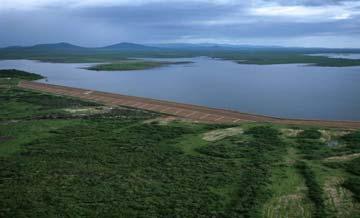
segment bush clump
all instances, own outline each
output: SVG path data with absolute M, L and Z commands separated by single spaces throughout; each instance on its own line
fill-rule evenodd
M 346 135 L 343 136 L 342 139 L 343 140 L 347 143 L 353 145 L 360 145 L 360 131 L 355 132 L 351 133 L 350 133 Z
M 352 174 L 360 176 L 360 158 L 357 158 L 352 160 L 348 163 L 347 164 L 346 168 L 348 172 L 352 173 Z
M 321 135 L 321 132 L 317 131 L 319 130 L 313 129 L 308 129 L 306 130 L 305 130 L 299 133 L 298 137 L 301 138 L 308 139 L 312 139 L 317 140 L 315 139 L 320 139 Z
M 344 182 L 343 186 L 351 191 L 354 195 L 353 194 L 354 199 L 358 202 L 360 202 L 360 178 L 358 177 L 350 177 Z
M 251 135 L 256 138 L 277 138 L 280 133 L 277 129 L 271 127 L 265 126 L 256 126 L 258 127 L 254 127 L 246 131 L 245 130 L 245 134 Z

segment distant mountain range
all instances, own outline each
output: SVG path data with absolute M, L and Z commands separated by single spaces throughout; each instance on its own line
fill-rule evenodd
M 139 44 L 124 42 L 115 44 L 107 46 L 101 47 L 83 47 L 64 42 L 60 42 L 62 43 L 44 44 L 39 44 L 31 46 L 12 46 L 3 48 L 1 49 L 14 50 L 24 49 L 27 50 L 49 50 L 47 49 L 54 50 L 90 50 L 94 49 L 99 50 L 153 50 L 160 49 L 162 48 L 158 48 Z
M 77 46 L 69 43 L 61 42 L 62 43 L 46 44 L 39 44 L 31 46 L 13 46 L 2 48 L 5 49 L 9 49 L 7 50 L 16 49 L 21 49 L 34 50 L 51 49 L 86 49 L 83 47 Z
M 318 52 L 352 52 L 359 53 L 360 49 L 341 49 L 319 48 L 310 48 L 292 47 L 270 46 L 242 45 L 221 44 L 205 43 L 198 44 L 184 43 L 156 44 L 151 44 L 147 45 L 125 42 L 115 44 L 107 46 L 101 47 L 83 47 L 64 42 L 60 43 L 48 44 L 39 44 L 31 46 L 13 46 L 2 48 L 1 47 L 0 51 L 15 52 L 23 51 L 24 52 L 44 52 L 44 51 L 73 52 L 78 51 L 76 52 L 107 51 L 120 51 L 118 52 L 127 51 L 135 51 L 133 52 L 142 51 L 169 51 L 173 50 L 196 51 L 262 51 L 293 51 L 309 53 Z

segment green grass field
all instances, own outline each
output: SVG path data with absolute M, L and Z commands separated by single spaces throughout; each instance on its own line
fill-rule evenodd
M 311 128 L 254 123 L 245 123 L 237 126 L 203 124 L 180 121 L 160 122 L 161 114 L 127 108 L 112 108 L 81 100 L 22 90 L 15 87 L 18 78 L 0 80 L 0 217 L 188 217 L 339 217 L 344 218 L 360 217 L 359 188 L 360 132 L 338 129 Z M 228 128 L 237 128 L 229 134 Z

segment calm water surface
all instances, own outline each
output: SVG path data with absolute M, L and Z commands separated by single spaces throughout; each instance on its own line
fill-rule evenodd
M 283 65 L 247 65 L 237 64 L 233 62 L 199 57 L 200 58 L 182 59 L 175 60 L 189 60 L 194 62 L 193 64 L 181 65 L 175 65 L 149 70 L 113 72 L 89 71 L 81 68 L 90 64 L 69 64 L 47 63 L 25 60 L 14 60 L 0 61 L 0 69 L 14 68 L 37 73 L 47 77 L 47 81 L 41 80 L 42 82 L 104 91 L 194 104 L 220 108 L 225 108 L 245 112 L 292 118 L 343 120 L 360 120 L 360 67 L 342 67 L 344 68 L 310 66 L 289 64 Z

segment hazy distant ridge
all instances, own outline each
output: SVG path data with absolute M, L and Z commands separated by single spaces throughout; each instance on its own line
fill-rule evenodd
M 86 51 L 97 50 L 127 51 L 157 51 L 173 49 L 174 50 L 200 50 L 229 51 L 242 51 L 253 50 L 282 51 L 295 51 L 308 53 L 325 52 L 349 52 L 360 53 L 360 49 L 347 49 L 318 48 L 312 48 L 292 47 L 270 46 L 244 45 L 219 44 L 207 43 L 194 44 L 188 43 L 179 43 L 157 44 L 152 44 L 146 45 L 134 43 L 127 42 L 123 42 L 106 46 L 100 47 L 84 47 L 64 42 L 48 44 L 39 44 L 31 46 L 11 46 L 0 49 L 1 50 L 15 51 L 22 50 L 32 51 L 43 50 L 60 50 L 64 51 L 69 50 L 82 50 Z

